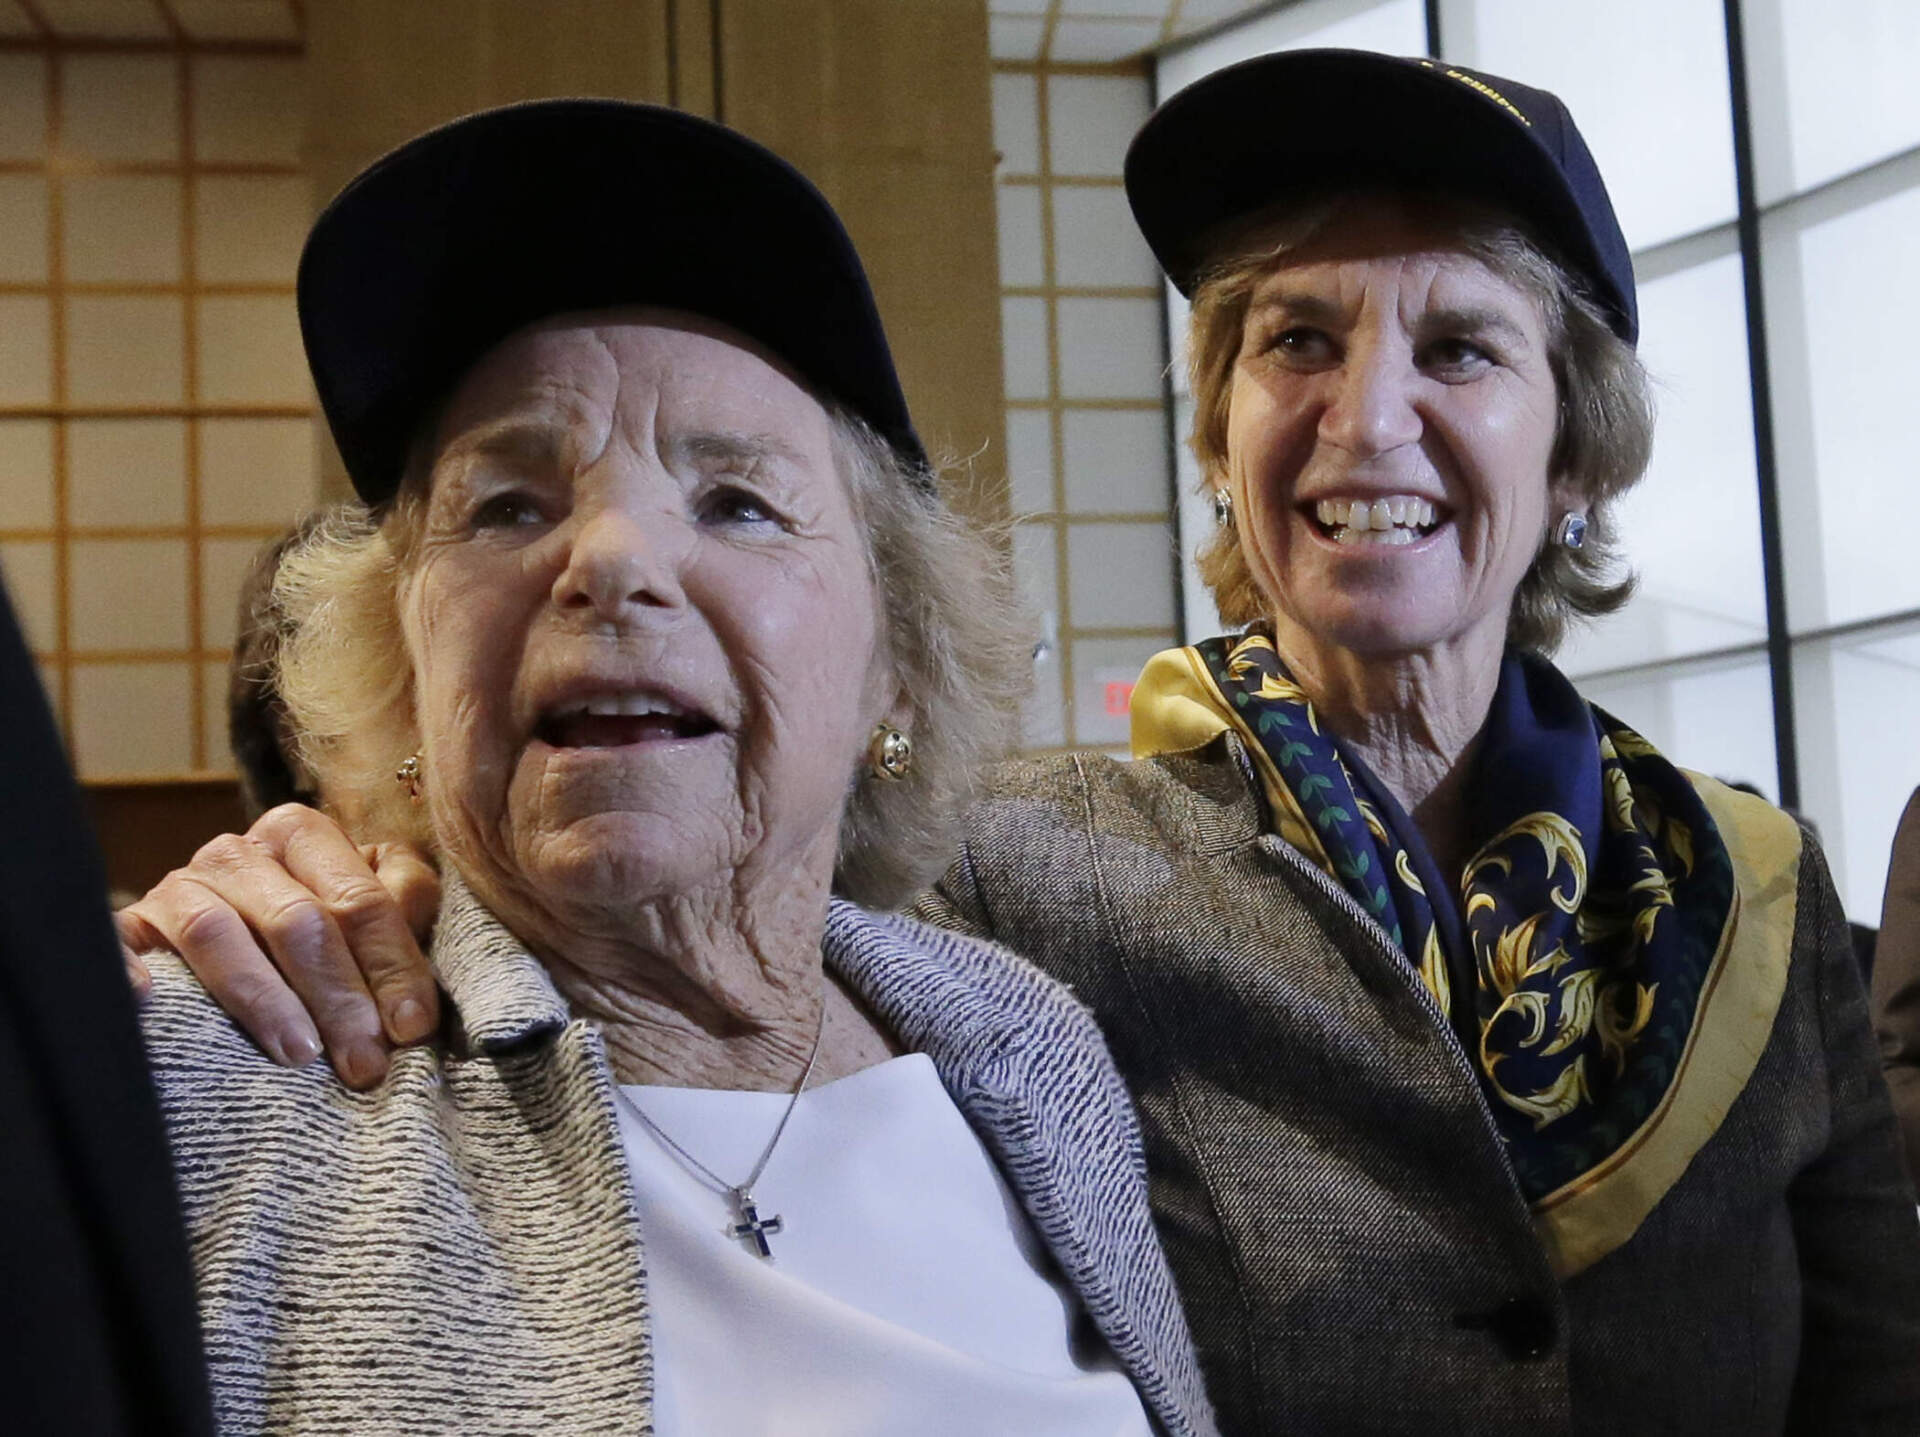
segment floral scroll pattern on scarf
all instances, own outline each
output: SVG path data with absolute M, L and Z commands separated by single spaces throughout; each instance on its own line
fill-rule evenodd
M 1409 854 L 1422 840 L 1406 818 L 1379 812 L 1264 634 L 1209 640 L 1196 647 L 1244 737 L 1263 752 L 1277 828 L 1351 895 L 1408 957 L 1439 1005 L 1479 1038 L 1473 1063 L 1526 1198 L 1537 1203 L 1602 1163 L 1654 1114 L 1684 1070 L 1690 1038 L 1733 901 L 1733 870 L 1726 850 L 1690 782 L 1638 735 L 1579 700 L 1565 680 L 1543 662 L 1508 659 L 1482 748 L 1474 803 L 1476 849 L 1458 879 L 1474 992 L 1453 993 L 1443 931 Z

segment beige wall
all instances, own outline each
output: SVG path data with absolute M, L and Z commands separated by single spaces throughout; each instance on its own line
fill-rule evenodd
M 307 159 L 320 198 L 330 195 L 370 159 L 428 128 L 474 110 L 534 98 L 568 94 L 595 94 L 666 103 L 670 100 L 666 0 L 538 0 L 316 0 L 307 7 Z
M 718 113 L 725 122 L 777 150 L 813 178 L 839 210 L 866 262 L 920 433 L 935 458 L 970 462 L 949 487 L 956 506 L 985 518 L 1005 517 L 1001 357 L 993 188 L 994 160 L 985 5 L 956 0 L 725 0 L 721 7 Z

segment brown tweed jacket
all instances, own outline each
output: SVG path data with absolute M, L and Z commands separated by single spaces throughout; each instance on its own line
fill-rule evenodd
M 1126 764 L 1080 755 L 1009 766 L 974 812 L 965 850 L 921 915 L 1008 943 L 1072 986 L 1098 1017 L 1143 1117 L 1154 1214 L 1179 1282 L 1223 1432 L 1234 1433 L 1920 1433 L 1920 1238 L 1840 907 L 1817 850 L 1801 853 L 1787 985 L 1758 1065 L 1720 1126 L 1628 1242 L 1566 1282 L 1556 1279 L 1460 1046 L 1423 996 L 1411 965 L 1358 906 L 1273 834 L 1238 741 L 1227 735 L 1190 753 Z

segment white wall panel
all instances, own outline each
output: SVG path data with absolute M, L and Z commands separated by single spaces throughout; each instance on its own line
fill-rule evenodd
M 1674 764 L 1726 780 L 1750 782 L 1772 799 L 1778 795 L 1770 677 L 1764 654 L 1683 666 L 1662 671 L 1588 678 L 1577 683 L 1585 696 L 1649 740 Z
M 1162 55 L 1156 67 L 1156 91 L 1162 100 L 1207 74 L 1253 56 L 1284 50 L 1327 47 L 1375 50 L 1394 55 L 1424 55 L 1427 44 L 1424 8 L 1417 0 L 1304 0 L 1297 4 L 1281 7 L 1250 21 Z
M 1659 410 L 1654 456 L 1647 477 L 1626 495 L 1616 511 L 1625 558 L 1641 579 L 1639 589 L 1624 611 L 1577 632 L 1562 653 L 1562 666 L 1575 675 L 1765 640 L 1766 612 L 1741 271 L 1737 254 L 1728 253 L 1640 286 L 1643 329 L 1640 352 L 1655 381 Z
M 1759 197 L 1763 205 L 1920 144 L 1920 84 L 1915 83 L 1915 64 L 1920 58 L 1920 4 L 1904 0 L 1743 0 Z
M 1605 3 L 1541 3 L 1537 0 L 1443 0 L 1441 34 L 1446 58 L 1553 92 L 1568 106 L 1597 160 L 1630 247 L 1636 250 L 1733 219 L 1736 199 L 1724 24 L 1720 0 L 1609 0 Z
M 1845 185 L 1771 215 L 1763 228 L 1771 368 L 1780 460 L 1780 484 L 1790 625 L 1796 633 L 1920 608 L 1920 571 L 1906 538 L 1916 493 L 1913 420 L 1920 381 L 1920 247 L 1920 163 L 1905 162 L 1858 185 Z
M 1801 756 L 1801 807 L 1815 822 L 1850 919 L 1877 926 L 1894 828 L 1910 793 L 1920 782 L 1920 745 L 1915 738 L 1920 710 L 1920 633 L 1908 626 L 1900 631 L 1797 643 L 1794 652 L 1796 726 Z

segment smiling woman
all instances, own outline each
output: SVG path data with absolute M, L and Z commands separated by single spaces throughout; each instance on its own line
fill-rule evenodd
M 1222 526 L 1200 567 L 1235 632 L 1151 659 L 1133 695 L 1133 765 L 1085 757 L 1013 767 L 972 815 L 964 852 L 921 913 L 1032 952 L 1095 1007 L 1141 1105 L 1160 1218 L 1224 1427 L 1243 1431 L 1910 1431 L 1920 1427 L 1920 1249 L 1838 904 L 1818 853 L 1784 815 L 1671 765 L 1622 722 L 1589 706 L 1547 659 L 1570 621 L 1618 606 L 1630 586 L 1612 550 L 1609 506 L 1646 468 L 1652 430 L 1630 262 L 1603 184 L 1565 106 L 1544 91 L 1424 60 L 1314 50 L 1266 55 L 1176 92 L 1133 141 L 1126 180 L 1137 220 L 1191 310 L 1192 443 Z
M 1395 197 L 1362 193 L 1302 199 L 1234 226 L 1194 284 L 1189 352 L 1196 414 L 1192 445 L 1205 470 L 1225 474 L 1232 404 L 1246 346 L 1275 331 L 1275 318 L 1250 314 L 1261 287 L 1297 284 L 1296 261 L 1330 233 L 1385 228 L 1358 245 L 1383 266 L 1435 242 L 1455 284 L 1490 286 L 1505 297 L 1505 305 L 1452 309 L 1428 295 L 1412 332 L 1431 348 L 1422 372 L 1455 385 L 1479 377 L 1478 364 L 1496 364 L 1517 344 L 1521 362 L 1545 367 L 1552 385 L 1552 451 L 1522 470 L 1552 476 L 1557 510 L 1580 518 L 1581 543 L 1534 545 L 1531 561 L 1513 593 L 1507 627 L 1516 646 L 1548 653 L 1557 647 L 1570 620 L 1612 613 L 1632 594 L 1631 576 L 1620 572 L 1613 536 L 1612 505 L 1644 473 L 1651 451 L 1654 418 L 1647 379 L 1633 351 L 1570 274 L 1521 229 L 1474 200 L 1420 190 Z M 1235 534 L 1223 533 L 1198 558 L 1201 570 L 1229 623 L 1245 624 L 1263 616 L 1267 606 Z M 1342 520 L 1333 512 L 1313 516 L 1330 531 Z M 1289 335 L 1285 345 L 1296 348 L 1306 336 Z M 1453 368 L 1442 374 L 1443 350 Z M 1392 243 L 1396 227 L 1406 249 Z
M 448 890 L 431 955 L 447 1021 L 386 1066 L 376 1016 L 329 1023 L 359 1094 L 328 1072 L 277 1068 L 218 1015 L 260 994 L 154 956 L 147 1034 L 192 1239 L 218 1412 L 224 1430 L 766 1431 L 1208 1433 L 1213 1423 L 1146 1200 L 1136 1125 L 1095 1027 L 1064 990 L 1004 951 L 855 906 L 897 902 L 937 871 L 977 763 L 1006 741 L 1028 665 L 1023 631 L 996 558 L 941 502 L 907 413 L 858 260 L 825 200 L 780 160 L 719 126 L 647 107 L 575 100 L 481 113 L 411 142 L 344 190 L 317 222 L 301 265 L 300 309 L 316 385 L 364 506 L 315 532 L 280 565 L 281 692 L 319 785 L 435 853 Z M 285 850 L 288 874 L 233 839 L 144 908 L 168 937 L 237 924 L 211 872 L 266 878 L 279 898 L 252 925 L 283 954 L 321 927 L 338 964 L 348 962 L 334 917 L 290 898 L 295 885 L 359 859 L 335 831 Z M 391 1037 L 422 1037 L 436 999 L 430 986 L 384 1009 Z M 279 1057 L 303 1051 L 298 1006 L 268 1024 Z
M 1307 244 L 1271 259 L 1269 274 L 1251 293 L 1228 398 L 1226 487 L 1247 538 L 1239 548 L 1284 649 L 1315 670 L 1337 661 L 1335 653 L 1392 658 L 1417 650 L 1485 670 L 1498 665 L 1514 590 L 1539 549 L 1551 497 L 1547 476 L 1558 405 L 1542 318 L 1531 296 L 1495 276 L 1456 244 L 1450 227 L 1377 201 L 1341 210 Z M 1392 518 L 1414 504 L 1432 522 L 1399 526 Z M 1322 523 L 1320 507 L 1347 509 L 1334 524 Z
M 973 788 L 979 765 L 1005 748 L 1011 713 L 1025 684 L 1025 632 L 1010 608 L 966 602 L 945 613 L 923 601 L 926 595 L 973 596 L 980 582 L 982 558 L 976 537 L 945 508 L 916 500 L 922 482 L 860 418 L 834 407 L 826 413 L 827 435 L 886 627 L 882 640 L 888 662 L 917 700 L 911 730 L 917 737 L 911 785 L 860 785 L 846 804 L 837 863 L 840 892 L 882 906 L 906 897 L 950 851 L 952 815 Z M 368 834 L 433 846 L 429 814 L 392 776 L 411 759 L 422 784 L 432 776 L 416 749 L 408 640 L 401 621 L 400 578 L 428 542 L 429 494 L 436 471 L 463 483 L 494 482 L 546 466 L 550 474 L 578 461 L 563 435 L 522 418 L 455 437 L 437 466 L 427 443 L 415 444 L 394 499 L 383 513 L 343 510 L 284 564 L 275 583 L 275 605 L 290 634 L 278 659 L 279 683 L 302 715 L 296 742 L 333 795 L 350 795 Z M 688 434 L 677 467 L 715 478 L 707 528 L 726 527 L 727 514 L 742 531 L 790 530 L 795 520 L 774 507 L 779 491 L 757 502 L 750 497 L 808 461 L 767 432 Z M 706 353 L 758 359 L 776 382 L 793 385 L 792 372 L 751 341 L 738 350 L 696 315 L 659 312 L 687 346 L 706 336 Z M 485 499 L 496 511 L 473 519 L 489 528 L 552 525 L 533 498 L 510 487 Z M 569 710 L 671 709 L 669 700 L 593 694 L 566 703 Z M 681 726 L 707 728 L 716 716 L 689 710 L 676 715 Z M 791 637 L 802 646 L 832 637 L 804 627 Z
M 805 896 L 833 872 L 846 785 L 877 722 L 911 725 L 877 622 L 877 590 L 828 413 L 787 369 L 743 336 L 692 316 L 637 308 L 547 319 L 494 347 L 459 381 L 430 434 L 431 460 L 402 485 L 387 531 L 369 541 L 397 554 L 396 606 L 410 688 L 424 830 L 488 908 L 553 969 L 625 971 L 623 951 L 646 916 L 670 902 L 676 924 L 733 932 L 743 884 L 765 910 L 810 922 Z M 296 612 L 284 691 L 302 719 L 339 672 L 385 656 L 353 654 L 353 630 L 312 625 Z M 314 771 L 331 790 L 346 786 L 322 729 L 306 725 Z M 663 999 L 692 973 L 624 980 L 628 1000 L 657 983 Z M 736 994 L 727 1020 L 749 1021 L 765 996 Z M 302 585 L 303 555 L 282 565 L 287 584 Z M 713 965 L 712 943 L 672 945 Z M 818 938 L 803 932 L 797 950 L 811 956 Z M 616 1046 L 631 1024 L 608 1027 Z

